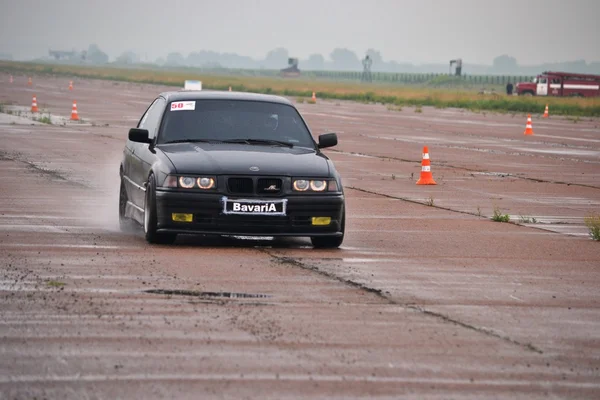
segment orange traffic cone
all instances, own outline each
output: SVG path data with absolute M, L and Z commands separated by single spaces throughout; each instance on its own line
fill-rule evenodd
M 37 99 L 35 95 L 34 95 L 32 99 L 32 103 L 31 110 L 32 113 L 36 113 L 40 111 L 39 110 L 37 104 Z
M 30 85 L 31 87 L 32 83 L 32 79 L 30 76 L 28 79 L 28 85 Z
M 71 90 L 73 90 L 73 83 L 74 82 L 70 81 L 68 89 Z
M 311 101 L 312 100 L 314 102 L 316 102 L 316 94 L 313 90 L 312 95 Z
M 437 185 L 433 178 L 431 171 L 429 154 L 427 145 L 423 147 L 422 161 L 422 167 L 420 177 L 416 184 L 419 185 Z
M 233 91 L 232 90 L 232 88 L 230 85 L 229 87 L 229 92 Z
M 524 134 L 527 135 L 533 135 L 534 133 L 532 127 L 532 123 L 531 116 L 529 113 L 528 116 L 526 127 Z
M 548 118 L 549 116 L 549 112 L 548 105 L 546 105 L 545 110 L 543 117 L 544 118 Z
M 76 101 L 73 101 L 72 109 L 71 120 L 75 121 L 79 120 L 78 114 Z

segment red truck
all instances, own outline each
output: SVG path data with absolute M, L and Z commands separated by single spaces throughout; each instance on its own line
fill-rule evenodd
M 530 82 L 518 82 L 515 87 L 517 95 L 555 96 L 589 97 L 600 96 L 600 75 L 581 74 L 561 72 L 554 72 L 546 71 L 536 77 Z

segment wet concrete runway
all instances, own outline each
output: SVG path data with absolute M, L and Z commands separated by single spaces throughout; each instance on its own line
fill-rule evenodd
M 0 75 L 0 102 L 27 107 L 36 93 L 39 106 L 54 115 L 68 117 L 74 99 L 85 122 L 60 125 L 31 124 L 26 115 L 0 120 L 0 398 L 8 398 L 393 398 L 438 399 L 461 398 L 600 398 L 600 244 L 589 239 L 582 217 L 600 209 L 600 120 L 533 119 L 534 136 L 524 137 L 525 116 L 478 114 L 454 110 L 392 111 L 381 105 L 328 102 L 297 104 L 315 133 L 338 132 L 341 144 L 327 151 L 344 177 L 349 211 L 346 240 L 340 250 L 314 250 L 308 240 L 256 241 L 184 237 L 172 246 L 148 246 L 140 235 L 123 234 L 117 230 L 118 167 L 126 134 L 157 93 L 165 88 L 107 81 L 75 80 L 73 93 L 68 91 L 68 79 L 34 76 L 33 88 L 22 75 L 11 86 L 6 75 Z M 429 146 L 435 186 L 417 186 L 423 145 Z M 496 206 L 518 223 L 520 215 L 537 221 L 519 226 L 489 221 Z

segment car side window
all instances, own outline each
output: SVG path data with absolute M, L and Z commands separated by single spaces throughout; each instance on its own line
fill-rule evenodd
M 151 105 L 146 112 L 138 124 L 138 128 L 143 129 L 147 129 L 149 133 L 149 138 L 154 138 L 156 134 L 158 126 L 163 113 L 166 101 L 162 98 L 157 98 Z
M 137 125 L 137 128 L 143 129 L 143 127 L 146 121 L 150 111 L 153 106 L 158 100 L 159 99 L 155 99 L 146 110 L 143 115 L 141 119 L 139 121 Z

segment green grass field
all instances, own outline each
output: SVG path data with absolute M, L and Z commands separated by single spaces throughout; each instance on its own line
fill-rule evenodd
M 181 87 L 186 79 L 202 80 L 204 89 L 229 90 L 262 93 L 299 97 L 311 97 L 314 90 L 318 98 L 389 104 L 399 106 L 431 106 L 439 108 L 446 108 L 450 107 L 481 111 L 542 114 L 546 104 L 549 104 L 551 115 L 562 115 L 600 117 L 600 98 L 517 97 L 500 94 L 483 95 L 472 91 L 457 89 L 439 89 L 422 86 L 409 86 L 387 85 L 380 83 L 372 84 L 344 81 L 337 82 L 328 80 L 268 77 L 233 76 L 202 73 L 191 69 L 185 71 L 175 70 L 82 66 L 27 63 L 0 61 L 0 71 L 16 74 L 47 74 L 59 76 L 89 78 L 165 85 L 177 87 Z

